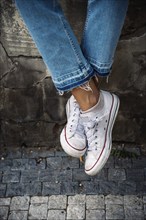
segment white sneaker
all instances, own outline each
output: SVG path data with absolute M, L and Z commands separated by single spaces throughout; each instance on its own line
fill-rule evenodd
M 86 138 L 83 125 L 79 122 L 81 122 L 80 117 L 80 111 L 79 106 L 77 102 L 73 96 L 71 96 L 66 105 L 67 124 L 66 125 L 62 131 L 60 136 L 60 140 L 63 150 L 70 156 L 79 158 L 84 155 L 84 154 L 86 151 Z
M 118 112 L 119 106 L 119 98 L 115 95 L 105 91 L 101 91 L 100 96 L 100 98 L 99 102 L 95 107 L 90 113 L 90 117 L 86 117 L 89 116 L 89 113 L 82 114 L 83 121 L 85 132 L 87 138 L 88 144 L 87 154 L 85 160 L 85 172 L 89 175 L 96 175 L 103 167 L 107 161 L 109 157 L 111 151 L 112 143 L 112 131 L 115 120 Z

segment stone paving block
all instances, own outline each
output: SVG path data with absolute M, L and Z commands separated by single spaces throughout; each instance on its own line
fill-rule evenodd
M 62 157 L 62 169 L 66 169 L 79 168 L 79 159 L 71 157 Z
M 144 211 L 142 210 L 136 209 L 133 207 L 125 207 L 125 220 L 145 220 L 144 215 Z
M 42 170 L 39 174 L 39 181 L 44 182 L 54 182 L 58 181 L 59 171 L 60 170 L 50 169 L 44 169 L 46 170 Z
M 59 169 L 59 171 L 62 167 L 62 157 L 56 157 L 58 158 L 54 157 L 50 157 L 46 159 L 47 163 L 47 168 L 51 169 L 49 168 L 54 169 Z
M 68 157 L 68 153 L 67 155 L 64 151 L 55 151 L 55 157 Z
M 45 163 L 45 159 L 41 160 L 41 162 L 37 163 L 37 160 L 35 159 L 14 159 L 13 161 L 13 165 L 11 169 L 12 170 L 19 170 L 34 169 L 45 169 L 46 164 Z
M 60 170 L 59 175 L 58 173 L 57 180 L 60 182 L 65 181 L 69 182 L 67 181 L 72 181 L 72 170 L 70 169 L 68 170 Z
M 73 171 L 73 181 L 87 181 L 91 180 L 91 177 L 85 173 L 84 169 L 73 169 L 72 173 Z
M 115 168 L 131 168 L 132 166 L 132 159 L 130 158 L 115 158 Z
M 146 204 L 144 204 L 144 214 L 146 218 Z
M 15 196 L 19 195 L 17 196 L 28 195 L 33 196 L 37 195 L 41 195 L 41 182 L 33 182 L 31 183 L 13 183 L 7 184 L 7 187 L 6 196 Z
M 68 204 L 67 211 L 67 219 L 70 219 L 68 220 L 73 219 L 73 220 L 76 219 L 81 219 L 79 220 L 85 219 L 85 205 L 83 204 L 78 205 L 80 204 L 70 204 L 69 206 Z
M 13 162 L 12 160 L 8 159 L 3 159 L 5 160 L 0 160 L 0 171 L 10 170 L 12 166 Z
M 99 184 L 99 193 L 102 194 L 106 195 L 109 194 L 119 194 L 120 193 L 119 188 L 117 182 L 111 181 L 100 181 Z
M 0 173 L 0 183 L 2 180 L 2 175 L 3 175 L 1 171 Z
M 43 185 L 42 194 L 43 196 L 52 195 L 60 194 L 60 183 L 48 182 L 44 182 Z
M 120 204 L 118 205 L 122 204 L 121 205 L 124 203 L 124 199 L 123 196 L 117 195 L 107 195 L 105 198 L 105 204 Z
M 115 220 L 119 219 L 118 220 L 122 219 L 123 220 L 124 218 L 124 209 L 123 205 L 112 204 L 111 206 L 111 204 L 107 204 L 106 207 L 106 219 L 110 219 L 112 220 L 117 219 Z
M 21 153 L 22 155 L 21 151 L 21 147 L 12 147 L 14 148 L 10 147 L 5 147 L 7 148 L 1 148 L 0 150 L 0 154 L 4 159 L 8 159 L 21 158 Z
M 0 198 L 0 206 L 9 206 L 10 204 L 11 198 Z
M 0 184 L 0 197 L 4 197 L 6 192 L 6 184 Z
M 64 210 L 49 210 L 48 212 L 48 216 L 47 220 L 66 220 L 66 217 L 65 219 L 66 215 L 66 211 Z
M 87 195 L 86 198 L 86 209 L 91 209 L 89 210 L 96 209 L 104 209 L 105 205 L 104 196 L 102 195 Z
M 0 219 L 3 220 L 7 220 L 9 208 L 4 206 L 1 206 L 0 209 Z
M 119 183 L 118 181 L 117 188 L 119 189 L 118 193 L 120 194 L 124 194 L 124 195 L 128 194 L 128 195 L 132 194 L 136 194 L 137 187 L 135 182 L 133 181 L 120 181 Z
M 78 193 L 87 194 L 87 195 L 90 194 L 98 194 L 99 192 L 99 185 L 96 181 L 95 183 L 90 181 L 84 181 L 80 182 L 80 187 L 78 187 Z
M 137 169 L 138 168 L 146 168 L 146 157 L 142 157 L 142 155 L 140 158 L 136 159 L 132 159 L 132 167 Z
M 35 196 L 31 197 L 31 204 L 34 203 L 40 203 L 38 204 L 48 203 L 48 199 L 50 199 L 46 196 Z
M 91 177 L 93 178 L 90 180 L 93 180 L 95 182 L 103 181 L 107 181 L 108 177 L 108 169 L 106 168 L 102 169 L 97 175 Z
M 105 210 L 99 210 L 95 209 L 97 210 L 86 210 L 86 220 L 105 220 Z
M 28 215 L 28 211 L 11 211 L 9 215 L 8 220 L 27 220 Z
M 20 172 L 18 171 L 7 171 L 3 173 L 2 183 L 3 182 L 4 183 L 19 182 L 20 180 Z
M 114 168 L 109 168 L 108 173 L 108 180 L 113 181 L 121 181 L 126 180 L 126 174 L 125 169 L 119 169 L 121 168 L 115 169 L 117 168 L 112 169 Z
M 18 197 L 13 197 L 11 201 L 10 210 L 28 210 L 29 209 L 29 205 L 30 197 L 28 196 L 22 196 L 24 197 L 16 196 Z
M 65 195 L 51 195 L 53 196 L 49 196 L 49 200 L 48 207 L 50 209 L 66 209 L 67 203 L 67 196 Z
M 143 203 L 146 204 L 146 196 L 143 196 Z
M 78 193 L 80 187 L 79 186 L 78 182 L 74 182 L 71 181 L 67 182 L 61 182 L 60 189 L 60 193 L 64 195 L 64 194 L 67 195 L 73 195 L 77 193 Z
M 85 204 L 86 202 L 86 195 L 82 195 L 78 194 L 79 195 L 72 196 L 68 196 L 68 204 L 77 204 L 75 205 L 80 204 Z
M 139 182 L 143 180 L 144 180 L 144 170 L 142 169 L 138 169 L 134 168 L 136 169 L 128 169 L 126 170 L 127 174 L 127 180 L 130 180 Z
M 137 182 L 137 192 L 136 190 L 137 194 L 143 195 L 146 195 L 146 181 L 139 181 L 141 182 Z
M 39 171 L 35 170 L 24 170 L 23 172 L 22 170 L 21 177 L 21 182 L 30 182 L 35 181 L 33 182 L 38 181 L 39 181 Z
M 29 212 L 28 219 L 32 219 L 36 220 L 47 219 L 47 211 L 48 205 L 46 204 L 31 204 L 29 210 Z
M 135 195 L 125 195 L 124 198 L 124 205 L 128 207 L 131 207 L 137 209 L 142 209 L 143 207 L 143 201 L 142 197 L 139 197 Z
M 37 147 L 33 148 L 32 146 L 32 148 L 28 147 L 24 147 L 23 149 L 22 147 L 22 158 L 43 158 L 50 157 L 54 157 L 55 153 L 53 149 L 51 151 L 50 147 Z

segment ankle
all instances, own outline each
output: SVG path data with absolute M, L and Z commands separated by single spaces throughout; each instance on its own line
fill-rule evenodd
M 97 104 L 99 99 L 99 93 L 93 94 L 95 93 L 88 93 L 90 94 L 86 94 L 85 98 L 84 96 L 84 101 L 80 103 L 80 108 L 83 110 L 81 111 L 85 111 L 91 108 Z

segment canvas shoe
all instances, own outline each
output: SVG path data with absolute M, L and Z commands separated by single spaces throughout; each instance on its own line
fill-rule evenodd
M 101 91 L 99 100 L 98 104 L 88 111 L 84 113 L 84 111 L 81 115 L 84 126 L 85 132 L 87 139 L 88 145 L 87 154 L 85 160 L 85 172 L 89 175 L 96 175 L 103 167 L 107 161 L 109 157 L 111 151 L 112 143 L 112 131 L 115 120 L 118 112 L 119 106 L 119 98 L 114 94 L 105 91 Z
M 66 125 L 62 131 L 60 137 L 61 147 L 62 145 L 63 150 L 70 156 L 79 158 L 84 155 L 84 154 L 86 150 L 86 139 L 83 125 L 81 124 L 80 115 L 80 110 L 79 106 L 77 102 L 73 96 L 71 96 L 66 105 L 67 124 Z

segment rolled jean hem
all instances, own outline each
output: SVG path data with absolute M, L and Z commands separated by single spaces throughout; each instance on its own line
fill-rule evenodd
M 84 77 L 76 82 L 72 83 L 72 84 L 61 87 L 56 86 L 56 89 L 60 92 L 68 92 L 75 88 L 76 88 L 88 82 L 95 74 L 94 70 L 92 70 L 86 77 L 82 76 Z

